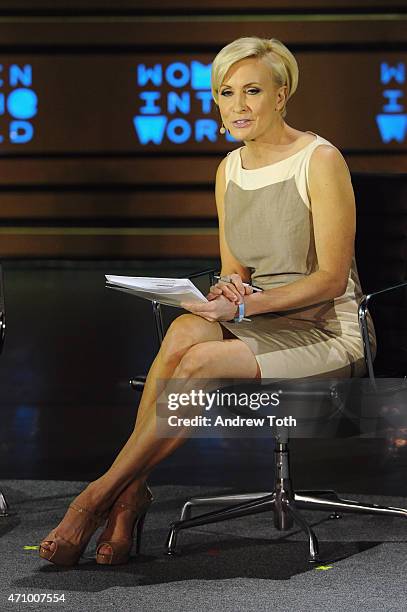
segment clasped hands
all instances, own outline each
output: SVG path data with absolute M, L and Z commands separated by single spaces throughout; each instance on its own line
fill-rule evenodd
M 239 274 L 231 274 L 218 281 L 217 283 L 210 287 L 210 290 L 206 297 L 209 302 L 183 302 L 182 307 L 187 310 L 202 317 L 210 322 L 219 321 L 230 321 L 236 316 L 239 304 L 243 302 L 245 296 L 253 293 L 253 288 L 244 284 Z

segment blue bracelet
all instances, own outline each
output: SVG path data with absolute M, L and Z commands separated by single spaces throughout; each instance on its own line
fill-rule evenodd
M 236 323 L 240 323 L 244 317 L 245 313 L 245 305 L 244 301 L 238 305 L 238 314 L 234 317 L 233 321 Z

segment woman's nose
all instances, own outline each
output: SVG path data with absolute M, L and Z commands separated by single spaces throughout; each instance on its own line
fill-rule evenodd
M 237 112 L 241 112 L 245 110 L 246 110 L 247 106 L 245 97 L 244 93 L 241 94 L 236 96 L 235 101 L 235 111 Z

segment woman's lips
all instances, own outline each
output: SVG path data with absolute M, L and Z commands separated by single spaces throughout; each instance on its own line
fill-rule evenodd
M 252 120 L 236 120 L 238 121 L 233 121 L 233 125 L 238 128 L 244 128 L 250 125 L 251 121 Z

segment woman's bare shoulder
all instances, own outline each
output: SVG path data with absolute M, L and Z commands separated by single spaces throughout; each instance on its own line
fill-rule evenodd
M 339 149 L 332 144 L 322 142 L 315 147 L 311 154 L 310 161 L 310 173 L 314 167 L 318 167 L 319 172 L 324 168 L 328 171 L 340 168 L 348 168 L 345 160 Z
M 228 156 L 233 153 L 233 151 L 229 151 L 222 159 L 218 165 L 216 173 L 216 180 L 220 179 L 224 180 L 226 172 L 226 165 L 228 161 Z
M 338 186 L 347 186 L 351 181 L 351 177 L 349 169 L 345 160 L 342 154 L 334 145 L 322 143 L 314 149 L 311 155 L 309 165 L 309 188 L 311 195 L 316 192 L 320 191 L 321 193 L 326 189 L 329 184 L 335 184 Z

